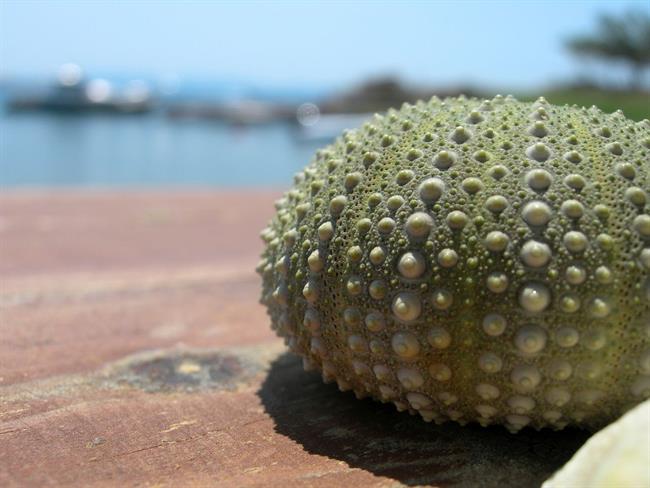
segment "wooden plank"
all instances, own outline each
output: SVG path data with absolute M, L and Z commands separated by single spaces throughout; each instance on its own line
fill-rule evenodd
M 0 195 L 0 486 L 351 486 L 535 486 L 572 455 L 589 434 L 571 429 L 560 433 L 526 431 L 514 437 L 501 428 L 435 426 L 371 400 L 359 401 L 329 385 L 323 385 L 316 374 L 302 372 L 299 361 L 286 353 L 269 328 L 265 312 L 258 303 L 259 281 L 253 270 L 262 246 L 257 234 L 273 213 L 272 202 L 278 192 L 252 190 L 243 192 L 17 192 Z

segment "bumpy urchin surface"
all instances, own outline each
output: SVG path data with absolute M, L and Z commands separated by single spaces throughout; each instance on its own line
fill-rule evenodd
M 460 98 L 416 103 L 377 117 L 318 152 L 310 165 L 295 178 L 295 185 L 277 204 L 277 215 L 261 235 L 267 244 L 258 270 L 263 276 L 262 302 L 266 304 L 275 329 L 310 366 L 320 369 L 326 381 L 336 381 L 341 389 L 395 403 L 399 410 L 418 411 L 425 420 L 502 424 L 515 431 L 525 426 L 561 428 L 570 423 L 595 427 L 605 424 L 650 395 L 650 122 L 630 122 L 622 113 L 606 114 L 597 109 L 552 106 L 542 99 L 530 104 L 499 96 L 489 101 Z

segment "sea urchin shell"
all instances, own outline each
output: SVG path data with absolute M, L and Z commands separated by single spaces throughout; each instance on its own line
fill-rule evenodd
M 374 118 L 356 131 L 346 132 L 330 146 L 317 152 L 311 164 L 295 177 L 295 185 L 277 203 L 277 214 L 262 234 L 266 246 L 258 270 L 263 278 L 262 302 L 267 306 L 274 328 L 309 367 L 318 367 L 326 381 L 336 381 L 341 389 L 395 403 L 398 409 L 416 411 L 426 420 L 503 424 L 514 432 L 525 426 L 561 428 L 568 424 L 600 427 L 650 395 L 650 121 L 632 122 L 619 113 L 606 114 L 597 109 L 552 106 L 542 98 L 531 104 L 500 96 L 485 101 L 461 98 L 420 102 Z

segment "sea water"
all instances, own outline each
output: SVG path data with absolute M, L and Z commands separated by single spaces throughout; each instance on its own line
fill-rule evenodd
M 262 125 L 240 126 L 208 119 L 174 119 L 161 112 L 136 115 L 80 114 L 57 114 L 41 112 L 0 113 L 0 188 L 57 186 L 68 187 L 93 187 L 210 186 L 223 187 L 254 186 L 288 186 L 293 175 L 310 161 L 316 149 L 329 141 L 306 142 L 299 137 L 296 126 L 288 122 L 274 122 Z

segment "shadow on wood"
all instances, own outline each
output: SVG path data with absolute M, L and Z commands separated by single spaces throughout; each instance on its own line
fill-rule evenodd
M 319 374 L 303 372 L 299 358 L 286 352 L 273 362 L 258 394 L 267 412 L 275 422 L 275 430 L 300 444 L 309 453 L 343 461 L 353 468 L 359 468 L 379 476 L 391 478 L 406 485 L 431 485 L 443 487 L 514 487 L 537 486 L 570 458 L 589 436 L 588 432 L 568 428 L 560 432 L 525 430 L 516 435 L 511 434 L 501 427 L 484 428 L 477 425 L 460 426 L 451 422 L 440 426 L 426 423 L 418 417 L 397 412 L 393 406 L 369 400 L 356 400 L 352 393 L 340 393 L 336 386 L 323 384 Z

